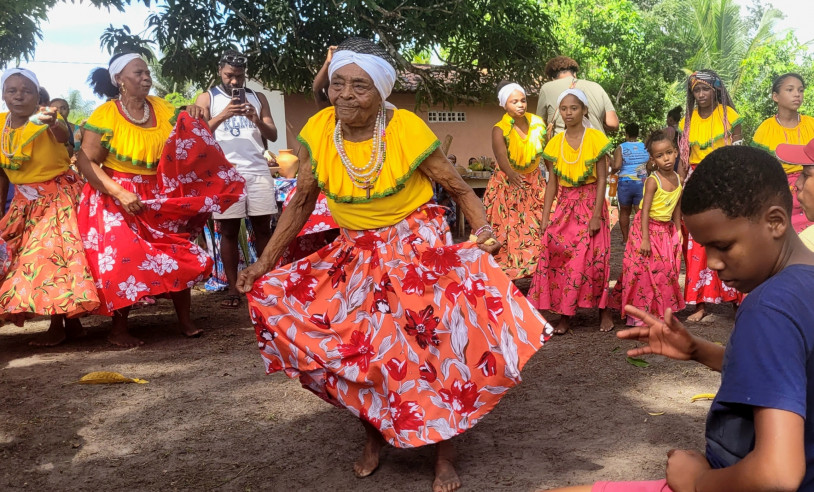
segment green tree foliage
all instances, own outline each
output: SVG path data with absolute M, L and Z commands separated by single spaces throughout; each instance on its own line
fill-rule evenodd
M 65 98 L 68 104 L 70 111 L 68 118 L 69 122 L 76 124 L 88 118 L 95 108 L 96 102 L 85 100 L 82 96 L 79 90 L 71 89 Z
M 236 47 L 250 55 L 250 74 L 268 86 L 291 92 L 310 90 L 312 78 L 323 63 L 327 47 L 338 43 L 349 36 L 373 37 L 390 52 L 400 70 L 415 73 L 419 78 L 418 103 L 492 100 L 497 82 L 507 78 L 532 87 L 540 78 L 545 61 L 555 50 L 555 42 L 549 34 L 553 24 L 550 16 L 534 0 L 419 0 L 408 2 L 393 0 L 351 0 L 344 2 L 313 0 L 234 0 L 229 2 L 213 0 L 167 0 L 148 21 L 160 49 L 166 55 L 162 62 L 163 74 L 175 80 L 192 80 L 203 87 L 213 80 L 219 55 L 227 48 Z M 430 68 L 413 66 L 404 54 L 425 52 L 437 46 L 444 46 L 445 65 Z

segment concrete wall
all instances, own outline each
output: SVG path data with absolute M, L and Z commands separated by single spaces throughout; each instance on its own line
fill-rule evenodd
M 448 152 L 457 155 L 459 163 L 466 163 L 470 157 L 486 156 L 493 157 L 491 142 L 491 129 L 505 113 L 497 104 L 475 105 L 468 106 L 464 105 L 456 106 L 450 110 L 466 112 L 466 122 L 444 123 L 428 123 L 428 111 L 451 111 L 441 106 L 428 108 L 424 111 L 416 111 L 414 93 L 398 93 L 392 95 L 388 100 L 399 108 L 412 110 L 425 121 L 443 143 L 447 135 L 452 135 L 452 142 Z M 312 99 L 300 94 L 284 96 L 284 100 L 288 137 L 287 142 L 296 150 L 300 147 L 295 137 L 310 117 L 317 112 L 316 104 Z M 529 97 L 528 108 L 536 108 L 537 96 Z M 277 122 L 278 129 L 282 126 Z

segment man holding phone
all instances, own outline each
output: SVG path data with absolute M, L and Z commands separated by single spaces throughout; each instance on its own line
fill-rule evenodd
M 240 307 L 242 297 L 236 289 L 238 259 L 238 240 L 241 219 L 249 217 L 255 236 L 255 246 L 258 254 L 263 251 L 271 235 L 271 215 L 277 212 L 277 207 L 273 180 L 264 155 L 265 147 L 264 140 L 276 141 L 278 132 L 271 116 L 269 104 L 264 94 L 245 88 L 247 57 L 236 50 L 228 50 L 221 56 L 218 71 L 222 83 L 197 96 L 195 103 L 211 116 L 208 122 L 209 126 L 226 157 L 246 181 L 246 194 L 242 199 L 221 214 L 213 214 L 213 219 L 220 221 L 221 241 L 221 256 L 228 283 L 228 294 L 221 304 L 223 308 L 235 309 Z

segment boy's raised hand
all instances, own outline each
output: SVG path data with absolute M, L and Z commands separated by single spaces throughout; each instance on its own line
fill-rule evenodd
M 643 321 L 645 326 L 627 329 L 617 332 L 617 338 L 638 341 L 647 345 L 626 351 L 628 356 L 635 357 L 646 354 L 656 354 L 679 360 L 690 360 L 695 350 L 696 340 L 677 319 L 673 317 L 672 310 L 668 308 L 664 314 L 664 321 L 658 319 L 649 314 L 630 305 L 625 305 L 624 312 Z

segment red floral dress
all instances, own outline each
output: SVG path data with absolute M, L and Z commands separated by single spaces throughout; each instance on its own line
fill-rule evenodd
M 244 181 L 224 156 L 205 124 L 181 112 L 175 128 L 164 145 L 157 167 L 157 174 L 147 175 L 107 170 L 111 178 L 127 190 L 139 196 L 146 210 L 136 215 L 129 215 L 116 199 L 95 189 L 89 184 L 85 185 L 79 207 L 79 228 L 102 304 L 96 314 L 111 315 L 115 310 L 135 304 L 141 297 L 185 290 L 207 277 L 212 268 L 212 260 L 194 241 L 213 212 L 224 210 L 237 201 L 244 190 Z

